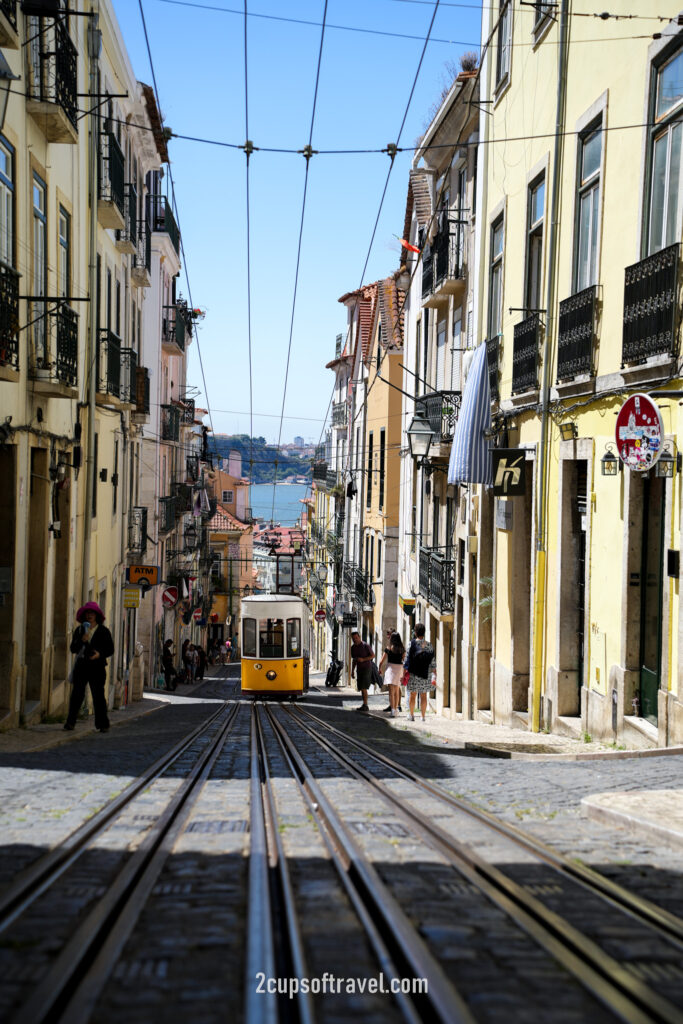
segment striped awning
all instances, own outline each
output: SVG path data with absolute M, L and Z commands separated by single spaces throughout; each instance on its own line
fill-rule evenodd
M 475 483 L 492 484 L 492 475 L 490 445 L 484 438 L 484 431 L 490 429 L 490 392 L 486 346 L 483 342 L 474 353 L 467 378 L 460 411 L 455 429 L 448 469 L 448 484 Z

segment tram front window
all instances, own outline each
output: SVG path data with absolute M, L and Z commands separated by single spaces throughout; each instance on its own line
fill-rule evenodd
M 251 618 L 245 618 L 243 621 L 243 642 L 242 649 L 245 657 L 257 657 L 256 644 L 256 620 Z
M 264 659 L 269 658 L 284 658 L 284 620 L 280 619 L 259 620 L 259 656 Z
M 287 657 L 296 657 L 300 656 L 300 620 L 295 618 L 291 618 L 287 620 Z

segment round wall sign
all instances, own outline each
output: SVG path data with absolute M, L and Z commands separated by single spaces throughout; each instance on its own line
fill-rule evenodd
M 317 609 L 314 615 L 315 621 L 320 622 L 324 621 L 326 617 L 325 609 Z
M 173 586 L 167 586 L 162 593 L 162 602 L 165 608 L 171 609 L 178 603 L 178 589 Z
M 631 470 L 639 472 L 646 472 L 655 465 L 661 453 L 664 434 L 663 422 L 659 409 L 647 394 L 635 394 L 628 398 L 617 415 L 615 434 L 617 449 L 622 462 Z

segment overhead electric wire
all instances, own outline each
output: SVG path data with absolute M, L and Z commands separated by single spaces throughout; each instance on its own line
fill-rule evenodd
M 245 106 L 245 144 L 246 168 L 246 239 L 247 303 L 248 353 L 249 376 L 250 446 L 249 480 L 251 486 L 253 469 L 253 378 L 252 345 L 251 290 L 251 236 L 250 213 L 250 157 L 248 93 L 248 51 L 247 28 L 247 0 L 244 0 L 244 84 Z
M 306 163 L 303 194 L 295 274 L 289 336 L 280 423 L 278 438 L 278 451 L 281 442 L 282 430 L 287 391 L 295 315 L 305 214 L 310 163 L 312 152 L 312 143 L 322 60 L 328 0 L 324 0 L 323 19 L 318 57 L 313 101 L 308 143 L 304 154 Z M 271 518 L 274 518 L 275 499 L 277 479 L 277 465 L 273 487 L 272 510 Z

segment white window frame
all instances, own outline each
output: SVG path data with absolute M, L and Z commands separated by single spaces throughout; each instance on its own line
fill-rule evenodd
M 0 170 L 0 260 L 8 266 L 14 267 L 14 245 L 15 223 L 14 204 L 15 186 L 14 182 L 16 153 L 15 149 L 4 137 L 0 136 L 0 149 L 6 161 L 7 172 Z
M 540 174 L 529 185 L 527 191 L 526 261 L 525 304 L 527 315 L 533 310 L 539 310 L 541 300 L 543 280 L 544 234 L 546 191 L 546 185 L 545 174 Z M 533 218 L 534 197 L 540 188 L 543 188 L 543 202 L 540 216 Z
M 222 504 L 232 504 L 234 501 L 234 489 L 226 489 L 222 491 Z
M 512 28 L 512 0 L 500 0 L 499 7 L 499 16 L 497 34 L 496 57 L 496 71 L 495 86 L 498 90 L 510 78 L 511 60 Z
M 576 184 L 573 277 L 573 294 L 598 284 L 599 268 L 602 192 L 602 168 L 604 145 L 603 119 L 601 115 L 598 120 L 593 122 L 578 135 Z M 583 160 L 586 144 L 597 134 L 601 137 L 600 158 L 597 168 L 584 179 L 583 174 Z M 587 252 L 590 254 L 586 265 L 581 258 L 583 237 L 582 228 L 582 209 L 587 201 L 590 205 Z

